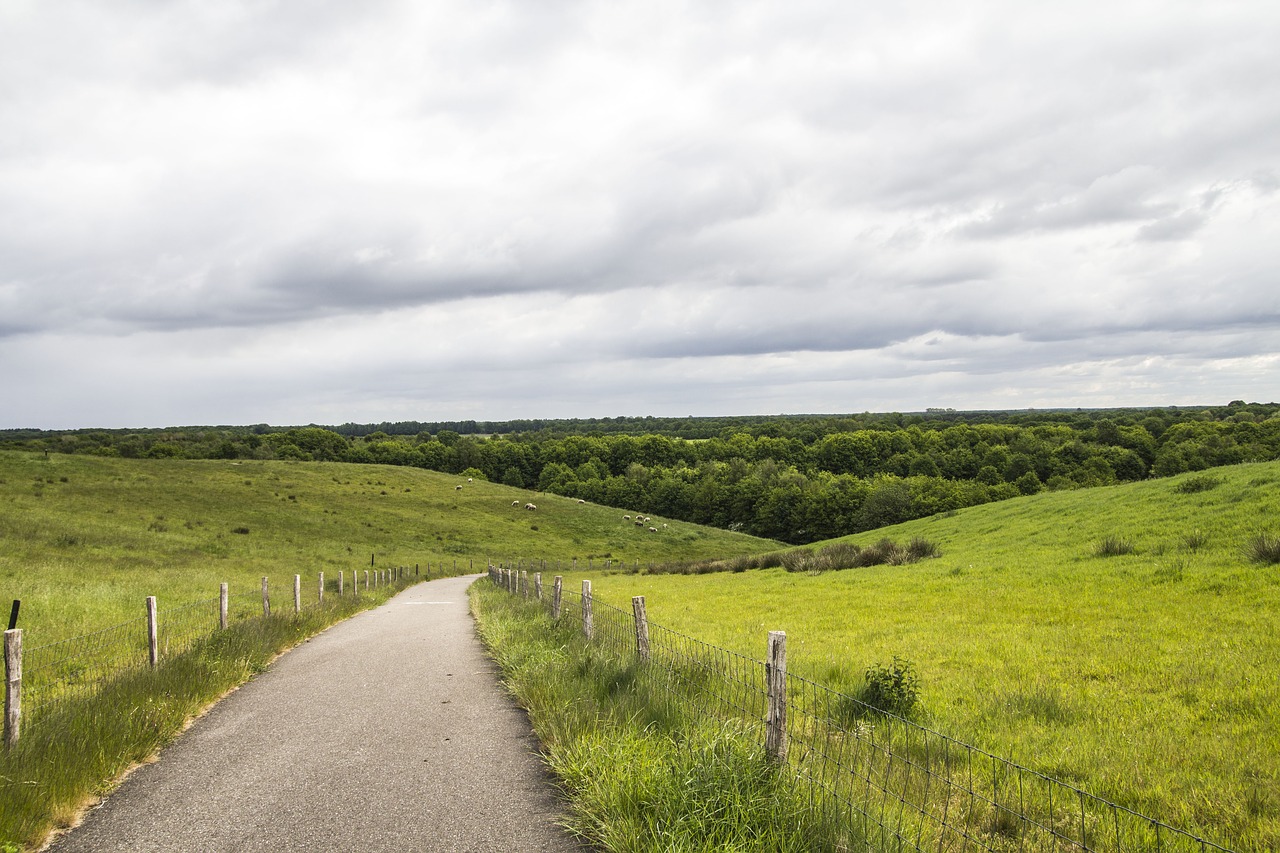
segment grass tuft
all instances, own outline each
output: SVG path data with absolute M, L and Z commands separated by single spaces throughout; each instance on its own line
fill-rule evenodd
M 1135 552 L 1135 547 L 1132 541 L 1123 537 L 1115 535 L 1110 535 L 1095 543 L 1093 554 L 1098 557 L 1109 557 L 1127 555 Z
M 1245 554 L 1251 561 L 1268 565 L 1280 564 L 1280 536 L 1274 536 L 1264 533 L 1258 533 L 1249 540 L 1245 547 Z
M 1199 474 L 1185 478 L 1173 487 L 1173 491 L 1180 494 L 1193 494 L 1212 490 L 1224 482 L 1223 478 L 1210 474 Z

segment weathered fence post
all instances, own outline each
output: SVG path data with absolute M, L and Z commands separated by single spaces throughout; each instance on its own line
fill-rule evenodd
M 322 570 L 319 574 L 318 591 L 318 599 L 319 603 L 323 604 L 324 596 L 324 573 Z
M 582 580 L 582 627 L 584 635 L 587 640 L 593 640 L 594 632 L 591 589 L 591 580 Z
M 768 635 L 768 645 L 765 670 L 766 677 L 767 709 L 766 723 L 767 727 L 766 744 L 766 752 L 771 759 L 779 763 L 786 760 L 788 748 L 787 724 L 786 636 L 784 631 L 771 631 Z
M 552 616 L 553 620 L 558 620 L 561 614 L 563 579 L 561 575 L 555 575 L 553 583 Z
M 294 580 L 293 593 L 295 609 L 295 614 L 300 612 L 301 606 L 301 592 L 300 575 L 295 573 Z
M 344 593 L 344 588 L 345 572 L 341 569 L 339 573 L 338 584 L 338 593 L 341 597 Z
M 262 579 L 261 590 L 262 588 L 262 597 L 263 615 L 269 617 L 271 613 L 268 584 L 268 577 L 264 576 Z
M 5 684 L 5 713 L 3 729 L 5 749 L 13 749 L 19 741 L 21 712 L 22 654 L 22 629 L 13 628 L 4 632 Z
M 542 572 L 536 572 L 534 580 L 535 596 L 538 601 L 541 601 L 543 597 L 542 578 Z
M 150 667 L 155 668 L 158 662 L 158 635 L 157 612 L 156 596 L 147 596 L 146 601 L 149 661 Z
M 636 649 L 640 660 L 647 662 L 650 658 L 649 631 L 644 596 L 634 596 L 632 600 L 635 625 Z
M 523 597 L 527 599 L 529 597 L 528 570 L 521 570 L 520 575 L 520 592 Z
M 364 570 L 364 587 L 367 592 L 370 588 L 370 575 L 369 570 Z
M 228 626 L 228 610 L 229 596 L 228 585 L 225 581 L 220 584 L 219 609 L 219 626 L 221 630 L 225 630 Z

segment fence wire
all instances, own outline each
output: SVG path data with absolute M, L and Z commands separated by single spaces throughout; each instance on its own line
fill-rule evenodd
M 827 821 L 850 830 L 869 850 L 879 853 L 1053 852 L 1058 853 L 1230 853 L 1230 848 L 1139 813 L 1001 757 L 860 702 L 856 698 L 789 672 L 786 678 L 788 766 L 797 784 L 807 788 L 811 808 Z M 767 697 L 765 663 L 649 623 L 649 658 L 644 677 L 661 682 L 668 700 L 688 703 L 701 717 L 740 721 L 764 740 Z M 592 646 L 616 655 L 638 655 L 635 614 L 566 588 L 562 594 L 559 618 L 587 627 L 583 611 L 589 612 Z M 552 583 L 544 581 L 539 600 L 532 574 L 524 584 L 518 571 L 491 565 L 489 580 L 513 593 L 535 601 L 550 615 L 554 608 Z
M 112 681 L 150 666 L 147 616 L 140 617 L 85 634 L 22 649 L 22 728 L 32 727 L 65 703 L 93 697 Z M 157 648 L 160 661 L 181 654 L 221 628 L 220 597 L 216 596 L 166 608 L 164 600 L 157 601 Z M 259 587 L 228 594 L 227 624 L 264 616 L 262 592 Z M 324 602 L 320 600 L 318 576 L 300 580 L 299 610 L 306 611 L 338 600 L 338 578 L 326 576 Z M 295 613 L 292 579 L 287 583 L 269 586 L 270 613 L 280 617 Z M 411 568 L 383 569 L 380 577 L 371 574 L 368 588 L 411 583 L 421 578 Z M 352 580 L 353 572 L 343 576 L 343 595 L 363 594 L 365 590 L 363 574 L 358 585 Z M 143 602 L 139 602 L 139 613 L 144 613 Z

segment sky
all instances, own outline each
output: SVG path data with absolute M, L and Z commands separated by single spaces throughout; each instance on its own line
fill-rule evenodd
M 1273 0 L 869 3 L 735 0 L 311 0 L 0 0 L 0 428 L 66 428 L 805 413 L 1181 405 L 1280 400 L 1280 4 Z

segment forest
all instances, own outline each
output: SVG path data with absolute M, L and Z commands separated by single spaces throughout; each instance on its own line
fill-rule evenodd
M 1224 406 L 991 412 L 930 411 L 909 414 L 809 415 L 709 418 L 617 418 L 488 422 L 410 422 L 289 427 L 255 426 L 186 427 L 134 430 L 0 430 L 0 448 L 116 456 L 206 459 L 290 459 L 413 466 L 581 499 L 619 508 L 745 532 L 794 544 L 804 544 L 1043 490 L 1075 489 L 1165 476 L 1223 465 L 1280 458 L 1280 404 L 1234 401 Z

